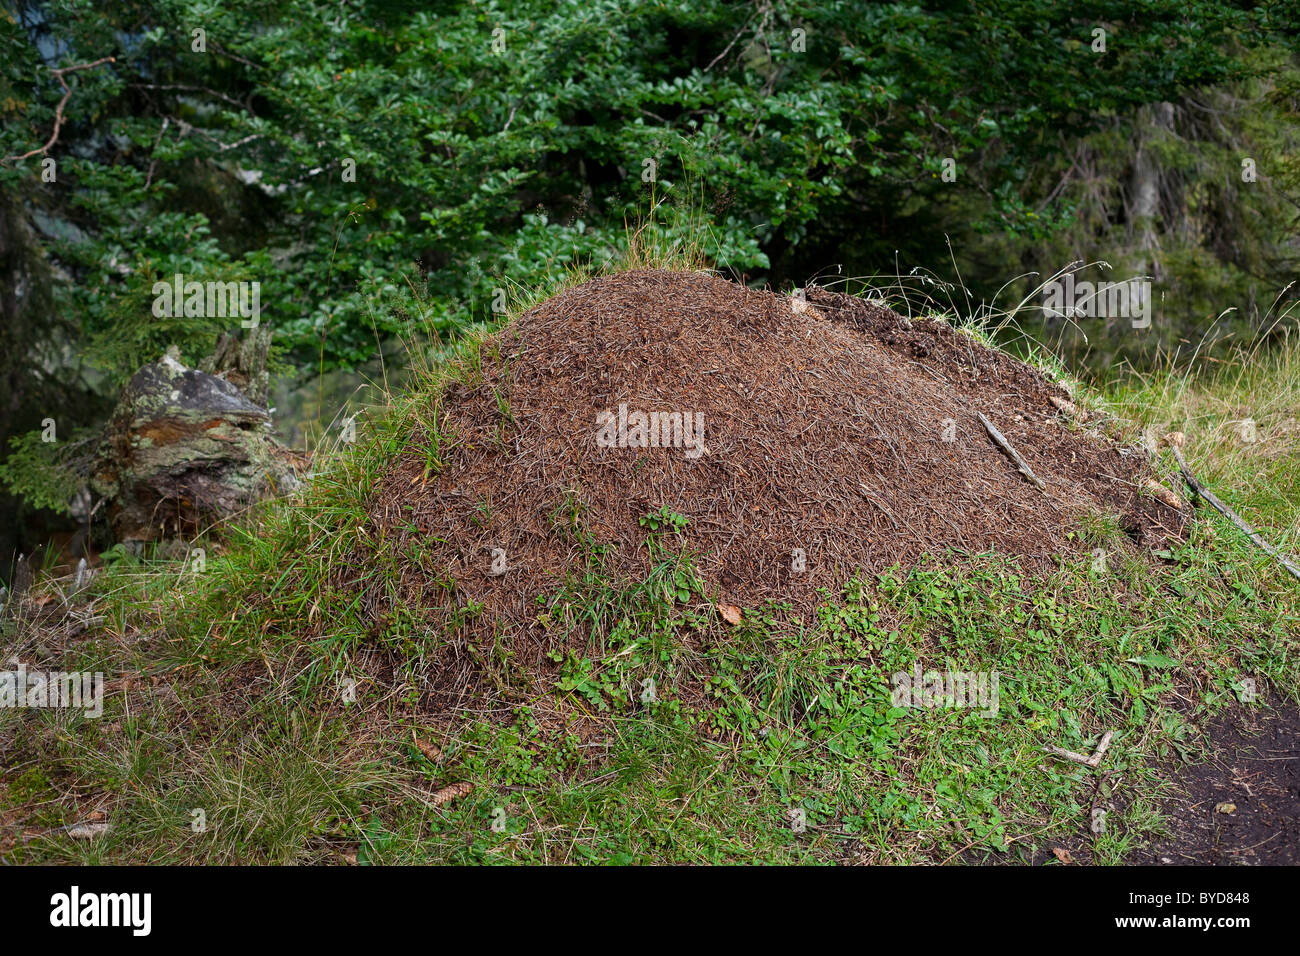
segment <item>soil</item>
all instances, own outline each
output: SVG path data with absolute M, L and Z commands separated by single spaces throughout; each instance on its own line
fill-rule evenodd
M 1164 801 L 1164 814 L 1170 822 L 1170 834 L 1133 862 L 1172 865 L 1300 865 L 1300 710 L 1290 703 L 1274 711 L 1239 708 L 1218 717 L 1206 728 L 1206 756 L 1202 762 L 1169 767 L 1176 791 Z
M 1159 766 L 1169 784 L 1158 804 L 1168 831 L 1123 859 L 1128 866 L 1279 866 L 1300 864 L 1300 709 L 1288 701 L 1275 709 L 1235 707 L 1210 721 L 1186 759 L 1171 757 Z M 961 853 L 962 862 L 977 865 L 1096 865 L 1092 836 L 1082 832 L 1045 841 L 1026 836 L 1014 842 L 1007 854 L 980 848 Z M 1136 794 L 1120 789 L 1111 803 L 1105 795 L 1108 774 L 1097 776 L 1092 807 L 1124 809 Z M 864 850 L 846 857 L 851 862 L 873 862 Z

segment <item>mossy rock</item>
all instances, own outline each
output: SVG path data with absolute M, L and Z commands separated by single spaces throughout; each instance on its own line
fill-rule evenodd
M 296 456 L 273 438 L 270 412 L 220 375 L 186 367 L 172 350 L 160 359 L 141 368 L 125 387 L 100 448 L 92 479 L 93 488 L 109 500 L 112 525 L 119 541 L 142 541 L 195 533 L 246 508 L 250 503 L 297 487 Z

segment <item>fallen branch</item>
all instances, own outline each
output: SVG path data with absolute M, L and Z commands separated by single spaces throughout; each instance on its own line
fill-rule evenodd
M 1227 518 L 1257 546 L 1276 560 L 1296 579 L 1300 581 L 1300 568 L 1262 537 L 1230 507 L 1201 484 L 1192 473 L 1177 444 L 1171 441 L 1169 446 L 1174 455 L 1184 479 L 1194 492 Z
M 89 69 L 108 63 L 115 63 L 115 57 L 107 56 L 91 62 L 60 68 L 51 69 L 51 73 L 55 76 L 63 90 L 63 95 L 56 107 L 52 134 L 45 144 L 21 155 L 4 157 L 0 163 L 18 162 L 39 154 L 47 154 L 57 141 L 64 119 L 64 110 L 72 92 L 64 77 L 68 73 Z
M 981 413 L 977 413 L 980 420 L 992 438 L 1013 461 L 1017 465 L 1018 471 L 1040 490 L 1045 490 L 1045 483 L 1037 477 L 1027 463 L 993 424 Z
M 1094 754 L 1089 757 L 1054 746 L 1050 746 L 1044 749 L 1048 752 L 1085 765 L 1091 768 L 1095 768 L 1099 766 L 1101 759 L 1108 747 L 1114 734 L 1114 730 L 1109 730 L 1102 737 Z

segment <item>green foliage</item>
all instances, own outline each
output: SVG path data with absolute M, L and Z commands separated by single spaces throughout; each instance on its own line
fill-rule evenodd
M 0 485 L 37 508 L 45 508 L 60 514 L 68 514 L 70 504 L 76 495 L 82 480 L 74 460 L 78 450 L 84 450 L 87 443 L 84 438 L 60 442 L 45 441 L 41 430 L 10 438 L 7 458 L 0 460 Z
M 433 9 L 376 0 L 229 3 L 154 0 L 114 10 L 90 0 L 23 5 L 21 23 L 6 21 L 1 152 L 16 155 L 47 139 L 57 92 L 27 36 L 58 38 L 64 65 L 114 53 L 116 62 L 72 75 L 75 91 L 58 144 L 58 185 L 41 183 L 38 156 L 0 171 L 0 188 L 21 192 L 46 217 L 47 247 L 71 280 L 60 283 L 59 309 L 77 314 L 88 333 L 105 333 L 140 311 L 141 276 L 246 271 L 261 279 L 268 320 L 303 354 L 323 353 L 327 364 L 356 362 L 373 353 L 376 338 L 404 330 L 405 317 L 391 306 L 414 282 L 434 291 L 423 320 L 441 329 L 490 318 L 494 291 L 580 259 L 605 257 L 629 218 L 644 217 L 661 200 L 697 206 L 711 260 L 747 275 L 822 267 L 819 250 L 841 240 L 852 255 L 891 264 L 900 238 L 861 230 L 864 208 L 880 223 L 923 226 L 904 252 L 921 253 L 951 227 L 942 217 L 960 196 L 976 202 L 975 219 L 1036 241 L 1069 220 L 1069 203 L 1041 205 L 1030 174 L 1057 142 L 1094 132 L 1141 105 L 1268 69 L 1235 50 L 1294 34 L 1296 24 L 1275 7 L 1155 0 L 1130 13 L 1043 0 L 970 4 L 791 3 L 752 9 L 716 0 L 688 6 L 643 2 L 445 4 Z M 200 327 L 157 330 L 158 338 L 204 337 Z M 938 176 L 942 159 L 955 158 L 960 172 L 954 184 Z M 1107 53 L 1091 51 L 1094 28 L 1108 31 Z M 194 52 L 192 30 L 205 29 L 207 52 Z M 103 142 L 91 160 L 81 144 Z
M 684 516 L 671 511 L 665 504 L 656 511 L 643 516 L 638 519 L 640 525 L 656 533 L 662 529 L 668 531 L 680 533 L 689 524 L 689 519 Z

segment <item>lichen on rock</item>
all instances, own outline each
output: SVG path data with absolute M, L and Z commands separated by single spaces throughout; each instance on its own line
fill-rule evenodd
M 174 349 L 139 370 L 124 389 L 100 448 L 91 480 L 93 487 L 109 501 L 111 522 L 118 540 L 143 541 L 194 533 L 233 515 L 259 499 L 293 489 L 298 484 L 295 456 L 272 436 L 270 412 L 221 375 L 185 366 Z

